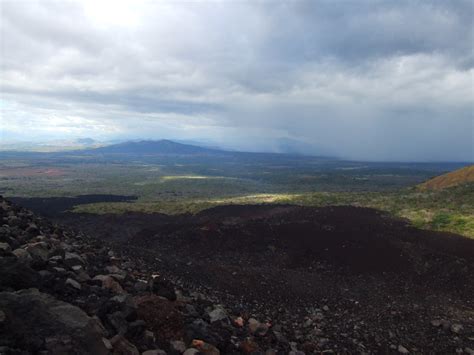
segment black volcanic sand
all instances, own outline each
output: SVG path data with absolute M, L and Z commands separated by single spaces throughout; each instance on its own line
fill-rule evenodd
M 328 341 L 358 350 L 397 351 L 400 344 L 412 351 L 432 351 L 451 352 L 466 342 L 474 349 L 474 241 L 458 235 L 421 230 L 409 226 L 405 221 L 392 218 L 378 210 L 343 206 L 315 208 L 281 205 L 259 205 L 255 206 L 221 206 L 193 215 L 170 216 L 159 214 L 87 215 L 63 214 L 60 221 L 111 243 L 119 251 L 135 258 L 145 260 L 150 268 L 158 270 L 184 288 L 204 293 L 238 312 L 248 312 L 262 320 L 267 319 L 283 328 L 297 342 L 311 329 L 303 325 L 309 315 L 324 308 L 325 319 L 318 329 Z M 462 334 L 451 331 L 450 324 L 463 324 Z M 436 320 L 444 321 L 444 328 L 431 325 Z
M 48 217 L 52 217 L 57 216 L 70 210 L 76 205 L 92 203 L 107 202 L 129 202 L 137 199 L 137 196 L 109 195 L 111 194 L 90 194 L 88 195 L 82 195 L 74 197 L 47 197 L 43 198 L 41 197 L 34 198 L 20 197 L 9 197 L 8 199 L 14 203 L 29 209 L 38 214 Z

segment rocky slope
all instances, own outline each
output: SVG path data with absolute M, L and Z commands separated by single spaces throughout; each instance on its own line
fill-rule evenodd
M 474 353 L 474 281 L 472 277 L 474 258 L 474 242 L 458 236 L 417 230 L 374 210 L 349 207 L 315 209 L 291 206 L 227 206 L 211 209 L 194 216 L 137 215 L 111 216 L 70 216 L 62 221 L 82 233 L 62 228 L 0 198 L 0 347 L 0 353 L 105 354 L 150 354 L 291 353 Z
M 139 260 L 135 260 L 116 253 L 110 248 L 86 236 L 66 231 L 22 208 L 13 205 L 0 197 L 0 321 L 0 354 L 159 354 L 219 354 L 221 350 L 201 338 L 216 339 L 222 343 L 226 353 L 254 344 L 246 337 L 265 336 L 269 326 L 254 319 L 244 319 L 236 315 L 232 316 L 222 305 L 214 304 L 201 294 L 190 294 L 178 289 L 156 271 L 151 270 Z

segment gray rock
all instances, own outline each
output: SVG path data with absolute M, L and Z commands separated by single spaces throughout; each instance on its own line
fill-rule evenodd
M 92 279 L 90 277 L 85 271 L 79 271 L 81 272 L 78 272 L 76 277 L 78 282 L 86 282 Z
M 128 328 L 126 334 L 127 337 L 132 338 L 138 337 L 143 335 L 146 327 L 146 325 L 145 321 L 141 320 L 135 320 L 135 321 L 128 323 Z
M 118 282 L 114 280 L 114 278 L 109 275 L 98 275 L 93 278 L 93 280 L 100 280 L 102 283 L 102 288 L 107 289 L 108 289 L 114 293 L 118 294 L 122 294 L 126 293 Z
M 49 252 L 47 243 L 43 242 L 38 242 L 36 243 L 32 243 L 27 245 L 25 249 L 33 258 L 35 258 L 39 259 L 43 261 L 47 261 L 48 260 Z
M 259 321 L 254 318 L 250 318 L 249 320 L 248 318 L 248 326 L 251 333 L 254 333 L 259 325 L 260 323 Z
M 454 334 L 458 334 L 462 332 L 463 328 L 464 327 L 460 324 L 455 324 L 457 323 L 453 324 L 452 324 L 450 328 L 451 332 L 456 333 Z
M 81 284 L 75 280 L 68 277 L 65 283 L 66 285 L 74 288 L 78 290 L 81 290 Z
M 84 259 L 79 255 L 75 253 L 70 252 L 66 252 L 65 255 L 64 259 L 64 263 L 71 268 L 78 265 L 84 265 L 85 263 Z
M 63 268 L 59 267 L 53 267 L 53 271 L 54 269 L 57 273 L 62 274 L 66 274 L 67 272 L 67 270 Z
M 116 280 L 120 282 L 125 280 L 126 278 L 126 274 L 110 274 L 109 276 L 113 277 Z
M 76 272 L 78 272 L 82 270 L 83 270 L 83 266 L 81 265 L 74 265 L 76 266 L 72 266 L 71 269 Z
M 97 275 L 93 277 L 93 280 L 97 280 L 102 282 L 108 277 L 109 277 L 108 275 L 104 275 L 100 274 L 101 275 Z
M 181 353 L 185 352 L 186 350 L 186 345 L 183 341 L 177 340 L 173 341 L 170 341 L 170 348 L 174 351 Z
M 21 289 L 40 286 L 41 280 L 37 272 L 30 267 L 27 261 L 12 256 L 10 257 L 6 257 L 0 258 L 0 290 L 10 289 L 19 290 Z
M 11 248 L 9 244 L 8 243 L 0 242 L 0 253 L 7 253 L 11 252 Z
M 50 262 L 56 262 L 56 263 L 62 260 L 64 258 L 60 255 L 53 255 L 55 256 L 51 256 L 49 259 Z
M 30 223 L 28 227 L 26 229 L 26 233 L 32 237 L 39 234 L 40 232 L 36 224 L 32 223 Z
M 165 355 L 167 354 L 164 350 L 158 349 L 154 349 L 156 350 L 148 350 L 143 352 L 142 355 Z
M 137 348 L 121 335 L 115 335 L 111 340 L 111 342 L 115 351 L 114 352 L 114 353 L 128 355 L 138 355 L 140 354 Z
M 110 265 L 112 266 L 106 266 L 105 269 L 109 274 L 118 274 L 122 273 L 122 270 L 116 266 L 114 265 Z
M 134 288 L 137 292 L 141 293 L 146 291 L 148 286 L 147 282 L 139 280 L 135 283 Z
M 103 339 L 102 337 L 102 340 L 105 346 L 108 350 L 112 350 L 113 348 L 113 346 L 110 340 L 104 337 Z
M 199 316 L 199 314 L 194 306 L 190 304 L 185 304 L 185 307 L 186 313 L 188 316 L 195 317 L 195 318 Z
M 227 313 L 220 305 L 213 310 L 208 313 L 208 314 L 210 318 L 210 322 L 213 323 L 217 321 L 221 321 L 229 319 Z
M 451 326 L 451 322 L 447 320 L 441 320 L 441 325 L 444 330 L 449 330 Z
M 31 256 L 25 249 L 19 248 L 17 249 L 16 249 L 12 252 L 18 259 L 31 260 L 32 257 Z
M 107 321 L 115 330 L 118 334 L 123 335 L 127 332 L 128 326 L 128 324 L 124 316 L 120 311 L 116 311 L 116 312 L 107 315 Z
M 267 324 L 263 323 L 261 323 L 257 320 L 253 318 L 250 318 L 248 321 L 248 326 L 251 333 L 259 336 L 263 336 L 267 333 L 269 328 Z
M 150 290 L 154 293 L 158 295 L 166 298 L 171 301 L 175 301 L 177 298 L 175 291 L 174 286 L 170 281 L 161 277 L 152 277 L 149 283 L 150 287 Z
M 199 350 L 198 350 L 194 348 L 189 348 L 182 354 L 185 355 L 194 355 L 199 353 Z
M 105 306 L 107 309 L 111 309 L 118 310 L 122 313 L 126 320 L 131 321 L 135 320 L 137 317 L 137 306 L 132 296 L 125 294 L 121 294 L 113 297 L 108 300 Z
M 148 346 L 151 349 L 155 348 L 155 342 L 156 340 L 154 332 L 153 332 L 149 330 L 145 330 L 143 334 L 144 345 Z
M 398 345 L 397 349 L 399 353 L 404 354 L 409 354 L 409 352 L 407 348 L 406 348 L 402 345 Z
M 53 353 L 77 353 L 106 355 L 108 351 L 102 340 L 103 332 L 100 324 L 80 309 L 70 304 L 60 301 L 49 295 L 42 293 L 35 289 L 29 289 L 16 292 L 0 292 L 0 307 L 6 314 L 7 322 L 22 326 L 7 327 L 4 332 L 3 337 L 9 341 L 8 346 L 21 348 L 36 354 L 40 350 L 45 339 L 50 338 L 48 352 Z M 59 344 L 53 340 L 57 338 L 68 339 L 67 344 Z
M 38 271 L 38 273 L 39 274 L 41 278 L 46 279 L 47 279 L 53 276 L 53 273 L 47 270 L 42 270 Z

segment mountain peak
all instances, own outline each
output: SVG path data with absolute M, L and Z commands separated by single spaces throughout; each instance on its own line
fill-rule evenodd
M 202 154 L 214 152 L 218 151 L 193 145 L 174 142 L 173 140 L 163 139 L 160 140 L 150 140 L 130 141 L 98 148 L 91 151 L 96 153 L 111 154 L 171 154 L 169 155 L 178 154 L 176 155 L 185 154 L 189 155 L 198 154 Z

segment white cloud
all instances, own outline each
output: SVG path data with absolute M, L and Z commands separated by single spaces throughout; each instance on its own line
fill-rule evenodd
M 276 138 L 289 137 L 313 143 L 335 154 L 357 159 L 395 159 L 472 160 L 473 80 L 473 60 L 472 2 L 346 2 L 310 1 L 269 3 L 263 2 L 220 2 L 82 1 L 5 1 L 1 3 L 1 119 L 0 135 L 12 139 L 22 131 L 42 136 L 144 137 L 209 139 L 245 149 L 272 148 Z

